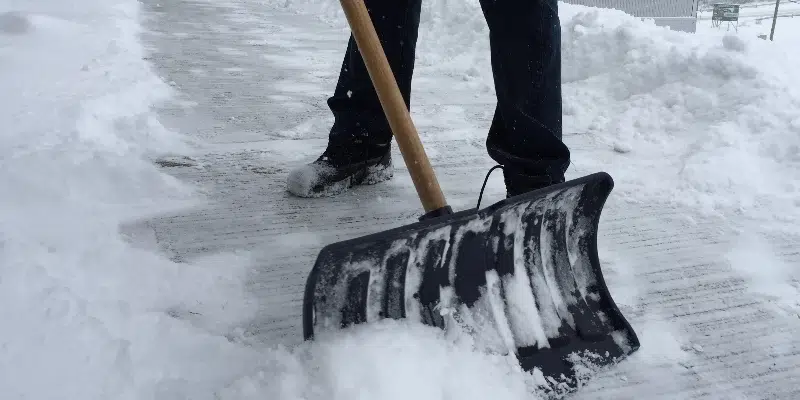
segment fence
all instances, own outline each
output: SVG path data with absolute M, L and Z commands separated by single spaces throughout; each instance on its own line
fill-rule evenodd
M 695 32 L 697 20 L 698 0 L 561 0 L 566 3 L 593 7 L 617 9 L 637 17 L 653 19 L 657 25 L 666 26 L 674 30 L 689 32 Z

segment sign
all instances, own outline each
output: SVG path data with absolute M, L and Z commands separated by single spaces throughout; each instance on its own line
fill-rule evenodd
M 713 9 L 712 21 L 729 22 L 738 22 L 739 14 L 739 5 L 723 4 L 714 4 Z

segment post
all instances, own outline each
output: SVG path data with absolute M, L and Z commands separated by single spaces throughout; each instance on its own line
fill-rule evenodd
M 772 28 L 771 27 L 770 41 L 773 41 L 776 23 L 778 15 L 779 6 L 780 0 L 776 0 L 776 4 L 774 14 Z

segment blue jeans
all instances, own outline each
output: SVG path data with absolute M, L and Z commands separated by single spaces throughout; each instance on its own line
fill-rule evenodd
M 481 6 L 490 32 L 491 62 L 496 92 L 497 104 L 486 142 L 488 153 L 497 163 L 504 165 L 505 174 L 543 178 L 554 182 L 562 181 L 570 161 L 570 151 L 562 141 L 561 54 L 561 33 L 556 0 L 481 0 Z M 388 143 L 391 139 L 391 131 L 355 42 L 351 35 L 344 58 L 335 92 L 328 100 L 328 104 L 336 119 L 330 133 L 330 141 L 341 141 L 353 136 L 359 136 L 369 143 Z M 410 94 L 422 0 L 365 0 L 377 32 L 406 104 L 410 108 Z

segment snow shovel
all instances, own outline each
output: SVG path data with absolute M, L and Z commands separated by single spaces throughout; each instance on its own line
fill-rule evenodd
M 614 184 L 610 175 L 600 172 L 507 199 L 488 207 L 453 212 L 447 204 L 392 73 L 363 0 L 340 0 L 352 31 L 425 211 L 418 222 L 367 236 L 328 245 L 322 249 L 306 282 L 303 309 L 303 333 L 307 341 L 322 333 L 388 318 L 407 319 L 451 331 L 469 334 L 482 350 L 515 356 L 525 371 L 539 371 L 548 382 L 570 391 L 579 385 L 580 372 L 617 362 L 639 349 L 638 337 L 615 304 L 604 281 L 597 253 L 596 237 L 601 210 Z

